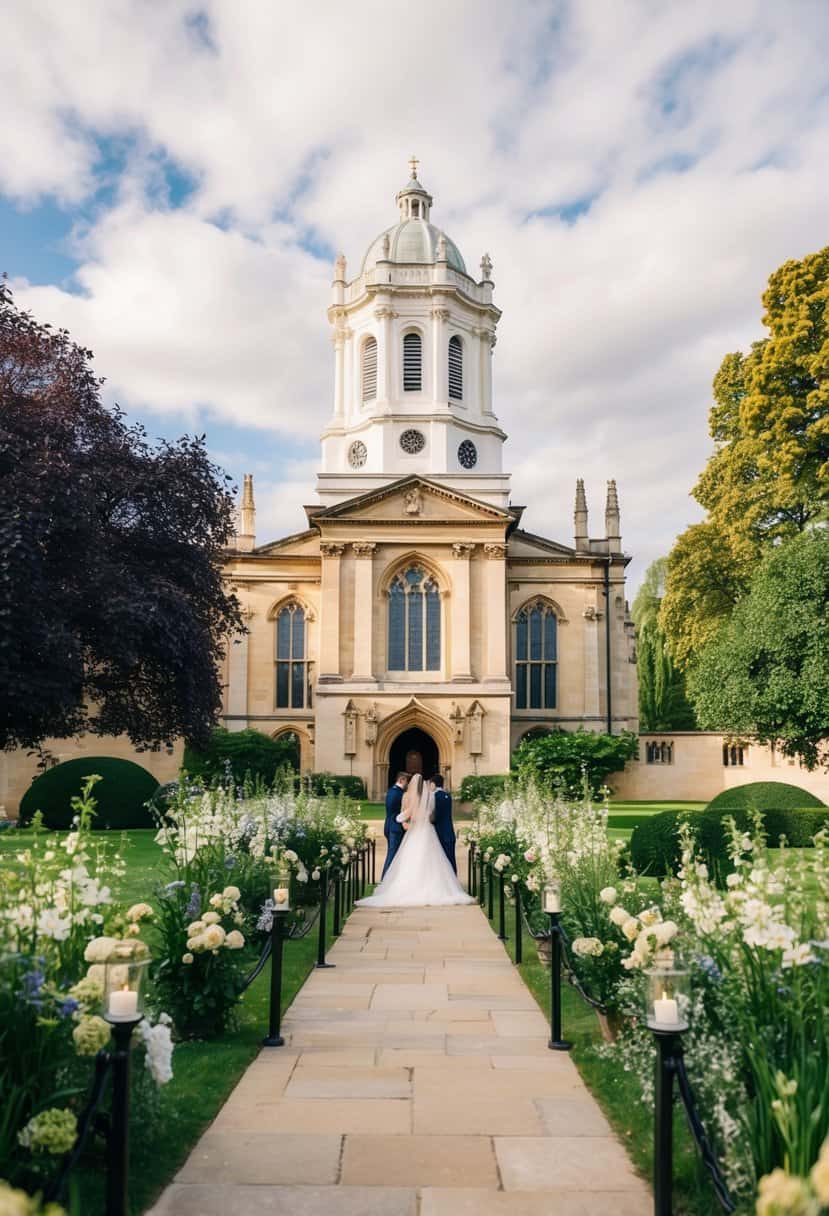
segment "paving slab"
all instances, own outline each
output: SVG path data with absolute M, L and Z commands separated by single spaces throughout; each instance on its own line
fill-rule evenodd
M 333 949 L 337 969 L 312 973 L 283 1020 L 286 1047 L 263 1051 L 247 1070 L 216 1119 L 149 1216 L 412 1216 L 623 1216 L 647 1216 L 653 1203 L 570 1058 L 548 1050 L 549 1027 L 478 906 L 386 912 L 357 908 Z

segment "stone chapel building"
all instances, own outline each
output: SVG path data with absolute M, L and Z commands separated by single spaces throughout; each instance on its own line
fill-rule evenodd
M 418 178 L 414 159 L 410 179 L 396 197 L 398 221 L 371 242 L 354 278 L 348 279 L 345 256 L 337 256 L 328 317 L 334 332 L 334 398 L 332 415 L 323 432 L 317 503 L 306 507 L 307 529 L 278 540 L 256 543 L 253 478 L 245 477 L 238 535 L 226 572 L 244 605 L 249 634 L 229 648 L 223 721 L 231 731 L 252 727 L 273 735 L 296 733 L 303 769 L 362 776 L 370 796 L 381 797 L 397 769 L 440 771 L 455 788 L 466 774 L 507 772 L 511 750 L 530 732 L 554 729 L 637 729 L 637 693 L 632 624 L 625 600 L 625 568 L 616 485 L 608 482 L 603 537 L 590 539 L 583 483 L 577 481 L 572 545 L 521 528 L 524 507 L 514 505 L 502 458 L 506 435 L 493 411 L 491 362 L 500 312 L 493 301 L 492 263 L 485 253 L 476 281 L 454 242 L 430 221 L 433 199 Z

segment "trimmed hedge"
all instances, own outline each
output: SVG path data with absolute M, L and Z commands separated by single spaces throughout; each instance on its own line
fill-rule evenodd
M 327 772 L 304 774 L 301 780 L 302 785 L 307 787 L 315 794 L 321 796 L 328 794 L 336 795 L 342 793 L 348 797 L 356 799 L 365 799 L 367 795 L 365 783 L 362 778 L 352 775 L 338 775 Z
M 510 774 L 490 775 L 480 775 L 469 774 L 462 779 L 458 796 L 460 801 L 479 802 L 486 803 L 503 796 L 505 785 L 510 778 Z
M 229 769 L 236 784 L 241 784 L 248 775 L 254 780 L 261 779 L 269 786 L 273 784 L 278 771 L 286 767 L 295 768 L 298 762 L 297 745 L 287 734 L 274 739 L 254 729 L 231 732 L 224 728 L 214 728 L 205 747 L 197 748 L 190 744 L 185 747 L 182 767 L 188 775 L 209 784 L 214 780 L 224 781 Z
M 750 830 L 752 823 L 749 811 L 740 809 L 707 810 L 690 813 L 680 809 L 662 812 L 637 825 L 630 839 L 631 860 L 636 869 L 657 877 L 676 873 L 680 866 L 679 825 L 681 818 L 689 817 L 695 831 L 698 849 L 706 861 L 713 877 L 723 877 L 731 868 L 728 847 L 729 838 L 726 820 L 732 817 L 740 830 Z M 809 807 L 768 810 L 762 812 L 763 824 L 770 847 L 776 847 L 783 835 L 791 847 L 810 847 L 815 834 L 829 824 L 829 808 L 819 809 Z
M 705 810 L 712 811 L 747 809 L 755 808 L 761 811 L 799 809 L 814 807 L 824 807 L 826 804 L 813 794 L 789 783 L 771 781 L 750 783 L 724 790 L 709 803 Z
M 32 783 L 20 803 L 20 824 L 29 824 L 38 810 L 42 813 L 45 825 L 52 830 L 71 828 L 74 812 L 71 806 L 71 798 L 79 794 L 84 779 L 96 773 L 103 779 L 92 790 L 97 806 L 92 825 L 94 829 L 118 830 L 155 827 L 155 821 L 146 804 L 152 798 L 160 783 L 146 769 L 129 760 L 109 757 L 85 757 L 67 761 L 47 770 Z

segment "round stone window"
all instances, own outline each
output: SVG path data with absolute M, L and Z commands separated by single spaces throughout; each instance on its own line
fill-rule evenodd
M 426 444 L 425 436 L 419 430 L 413 429 L 407 429 L 400 435 L 400 445 L 403 451 L 409 454 L 416 454 L 422 452 Z
M 367 457 L 367 449 L 364 443 L 358 440 L 353 442 L 350 446 L 348 453 L 348 460 L 351 467 L 356 469 L 365 465 Z
M 474 443 L 470 440 L 466 439 L 461 442 L 458 449 L 458 461 L 462 468 L 471 469 L 477 464 L 477 451 Z

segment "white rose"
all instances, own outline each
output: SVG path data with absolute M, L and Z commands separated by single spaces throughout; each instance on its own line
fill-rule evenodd
M 152 907 L 146 903 L 139 903 L 132 906 L 127 912 L 127 919 L 132 922 L 139 922 L 144 919 L 151 918 L 154 914 Z
M 222 898 L 226 901 L 233 903 L 236 903 L 241 897 L 241 891 L 237 886 L 231 885 L 225 888 L 222 894 Z
M 107 936 L 102 936 L 92 939 L 87 945 L 84 952 L 84 960 L 89 963 L 104 963 L 110 957 L 116 944 L 117 939 Z
M 629 914 L 622 906 L 618 905 L 611 908 L 609 915 L 610 921 L 616 926 L 620 927 L 631 918 Z
M 639 919 L 643 925 L 649 927 L 655 925 L 661 921 L 661 911 L 656 907 L 652 907 L 639 913 Z
M 226 936 L 224 942 L 225 947 L 232 950 L 244 948 L 245 940 L 242 934 L 237 930 L 231 930 Z
M 218 924 L 209 924 L 205 930 L 201 938 L 206 949 L 215 950 L 221 947 L 225 940 L 225 932 Z
M 204 930 L 205 926 L 205 922 L 202 920 L 196 920 L 187 927 L 187 936 L 196 936 Z
M 631 917 L 621 925 L 621 931 L 627 940 L 633 942 L 639 936 L 640 930 L 639 923 L 635 918 Z
M 210 911 L 202 915 L 202 921 L 205 926 L 217 924 L 221 918 L 219 913 L 215 911 Z
M 317 867 L 312 871 L 311 876 L 312 880 L 319 881 L 321 876 L 321 872 Z
M 654 934 L 656 941 L 659 946 L 665 946 L 678 934 L 678 927 L 673 921 L 666 921 L 655 926 L 654 930 Z
M 189 965 L 194 962 L 194 954 L 188 951 L 187 953 L 183 954 L 181 960 L 182 964 Z
M 218 909 L 223 906 L 223 899 L 222 895 L 215 894 L 211 896 L 209 901 L 210 907 Z
M 611 905 L 615 904 L 617 897 L 617 892 L 615 887 L 610 886 L 602 889 L 599 894 L 600 900 L 605 903 Z

